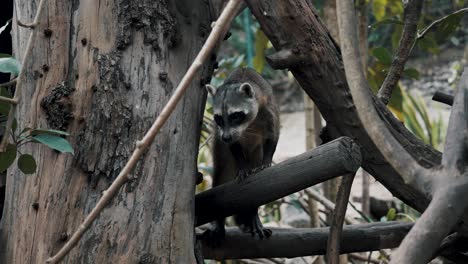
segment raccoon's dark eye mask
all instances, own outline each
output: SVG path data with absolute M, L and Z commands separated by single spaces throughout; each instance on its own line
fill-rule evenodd
M 243 112 L 237 112 L 230 114 L 228 117 L 230 123 L 234 125 L 236 125 L 240 124 L 245 120 L 246 116 L 247 115 Z

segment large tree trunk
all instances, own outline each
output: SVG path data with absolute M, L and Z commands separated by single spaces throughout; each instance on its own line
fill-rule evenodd
M 38 144 L 22 147 L 21 152 L 32 153 L 38 164 L 37 174 L 26 176 L 13 166 L 8 173 L 5 211 L 0 233 L 1 254 L 0 263 L 42 263 L 59 249 L 90 211 L 124 165 L 135 145 L 159 113 L 200 48 L 210 29 L 211 20 L 208 2 L 200 0 L 153 0 L 77 1 L 46 1 L 46 15 L 40 19 L 39 33 L 29 63 L 24 66 L 26 71 L 24 87 L 17 113 L 20 129 L 27 127 L 45 127 L 65 130 L 72 134 L 69 138 L 75 150 L 75 155 L 60 154 Z M 65 263 L 193 263 L 194 219 L 193 205 L 199 128 L 203 112 L 205 93 L 202 87 L 212 70 L 205 67 L 158 136 L 155 142 L 133 172 L 133 178 L 104 211 L 79 243 L 65 259 Z M 17 0 L 15 19 L 27 22 L 34 16 L 39 0 Z M 13 29 L 13 44 L 16 57 L 22 59 L 30 29 L 21 28 L 14 24 Z M 52 33 L 50 37 L 43 33 L 47 27 Z

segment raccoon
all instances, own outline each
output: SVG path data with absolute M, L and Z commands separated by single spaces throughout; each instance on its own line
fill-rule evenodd
M 242 181 L 248 176 L 249 172 L 255 169 L 270 166 L 278 142 L 280 127 L 279 108 L 274 98 L 272 88 L 269 83 L 253 70 L 248 68 L 238 68 L 232 72 L 218 89 L 208 85 L 207 89 L 213 97 L 213 105 L 215 126 L 214 133 L 213 154 L 214 164 L 213 183 L 214 187 L 233 180 Z M 242 231 L 247 232 L 262 239 L 271 235 L 271 230 L 263 228 L 257 213 L 258 208 L 253 208 L 234 216 L 235 221 Z M 223 240 L 225 233 L 225 217 L 216 220 L 214 229 L 208 231 L 210 236 L 216 241 Z

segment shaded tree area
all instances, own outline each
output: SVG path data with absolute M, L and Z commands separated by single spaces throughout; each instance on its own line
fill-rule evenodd
M 461 76 L 453 103 L 444 152 L 440 152 L 413 135 L 386 107 L 418 35 L 417 27 L 423 0 L 411 0 L 405 6 L 403 31 L 395 57 L 377 96 L 365 79 L 358 48 L 355 10 L 352 1 L 336 1 L 340 44 L 334 41 L 310 1 L 302 0 L 159 1 L 73 1 L 17 0 L 12 25 L 14 55 L 23 63 L 16 81 L 16 91 L 10 115 L 17 116 L 19 130 L 26 128 L 46 128 L 67 131 L 75 155 L 60 153 L 38 144 L 26 144 L 20 149 L 33 155 L 38 169 L 31 175 L 25 175 L 22 169 L 12 166 L 7 173 L 4 215 L 0 227 L 0 263 L 56 263 L 62 259 L 66 263 L 203 263 L 203 258 L 224 259 L 292 257 L 327 254 L 327 263 L 339 263 L 338 254 L 370 251 L 401 246 L 390 257 L 390 263 L 426 263 L 439 255 L 460 263 L 466 262 L 466 211 L 468 204 L 468 71 Z M 273 68 L 289 70 L 307 95 L 314 101 L 327 123 L 321 146 L 268 168 L 255 172 L 242 182 L 232 182 L 195 195 L 198 147 L 206 97 L 205 85 L 209 83 L 217 61 L 216 50 L 225 37 L 232 19 L 244 8 L 249 8 L 276 51 L 265 58 Z M 331 228 L 274 229 L 271 237 L 265 240 L 252 238 L 234 228 L 227 229 L 226 240 L 218 247 L 212 248 L 194 228 L 216 219 L 262 205 L 338 176 L 345 177 L 338 193 Z M 423 214 L 414 224 L 393 222 L 343 226 L 350 188 L 358 167 L 362 167 L 397 197 Z

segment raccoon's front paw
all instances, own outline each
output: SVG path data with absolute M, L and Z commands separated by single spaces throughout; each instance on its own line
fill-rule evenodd
M 249 174 L 249 171 L 244 169 L 239 169 L 236 177 L 236 182 L 241 182 L 246 179 Z

